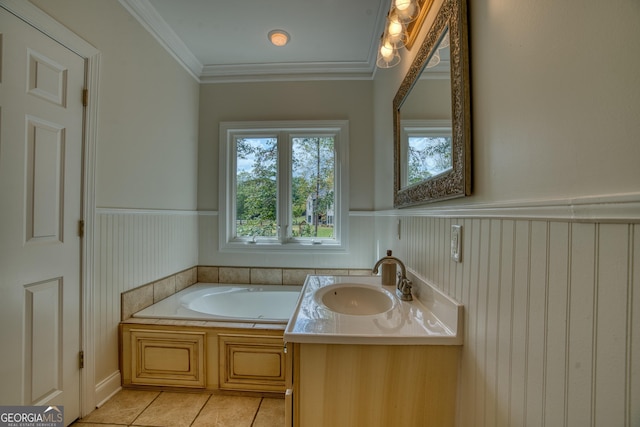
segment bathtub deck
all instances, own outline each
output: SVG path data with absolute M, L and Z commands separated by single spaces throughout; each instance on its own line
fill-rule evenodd
M 286 327 L 286 323 L 271 323 L 267 324 L 263 323 L 241 322 L 213 321 L 174 319 L 166 319 L 138 318 L 132 317 L 121 322 L 121 324 L 141 324 L 163 326 L 194 327 L 211 328 L 226 328 L 249 329 L 259 329 L 280 330 L 284 331 Z

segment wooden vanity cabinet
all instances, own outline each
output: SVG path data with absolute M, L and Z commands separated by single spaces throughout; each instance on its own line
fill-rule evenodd
M 287 408 L 289 416 L 288 425 L 299 427 L 331 426 L 366 426 L 371 427 L 404 426 L 441 427 L 454 426 L 455 418 L 457 379 L 461 346 L 415 345 L 368 345 L 289 343 L 292 374 L 293 379 L 288 384 Z

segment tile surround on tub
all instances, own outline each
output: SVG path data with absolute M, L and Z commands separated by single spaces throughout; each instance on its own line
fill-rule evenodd
M 121 320 L 125 320 L 131 317 L 134 313 L 143 309 L 153 304 L 154 288 L 153 283 L 149 283 L 125 292 L 121 294 Z
M 349 269 L 348 275 L 355 276 L 368 276 L 372 275 L 372 270 L 370 269 Z
M 125 320 L 131 317 L 132 314 L 145 308 L 160 300 L 165 298 L 197 282 L 197 266 L 180 272 L 175 274 L 121 293 L 121 320 Z
M 176 280 L 175 275 L 160 280 L 153 283 L 154 291 L 154 296 L 153 301 L 155 303 L 167 297 L 176 293 Z
M 349 270 L 347 269 L 317 269 L 316 272 L 317 275 L 337 276 L 339 275 L 340 276 L 349 275 Z
M 284 285 L 299 285 L 303 284 L 308 274 L 315 274 L 315 269 L 283 269 L 282 274 L 282 280 Z
M 251 272 L 251 268 L 237 267 L 219 267 L 219 283 L 228 283 L 243 284 L 247 284 L 251 283 L 250 278 Z
M 121 321 L 127 320 L 136 312 L 141 310 L 198 282 L 205 283 L 225 283 L 279 285 L 302 285 L 309 274 L 330 275 L 370 275 L 372 270 L 366 269 L 306 269 L 284 268 L 201 266 L 196 266 L 159 280 L 136 287 L 121 294 Z
M 252 284 L 279 285 L 283 285 L 283 270 L 278 268 L 252 268 L 250 272 L 250 278 Z
M 175 275 L 175 292 L 178 292 L 190 286 L 198 281 L 198 269 L 199 268 L 196 267 L 180 272 Z
M 197 282 L 206 283 L 219 283 L 219 268 L 211 266 L 197 266 Z

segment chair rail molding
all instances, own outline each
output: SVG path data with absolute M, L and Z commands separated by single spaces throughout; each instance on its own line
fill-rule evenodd
M 471 218 L 524 219 L 560 220 L 582 222 L 628 222 L 635 223 L 640 222 L 640 193 L 629 193 L 627 194 L 617 194 L 558 199 L 520 200 L 507 202 L 469 203 L 463 204 L 402 209 L 392 209 L 376 211 L 377 216 L 421 216 Z

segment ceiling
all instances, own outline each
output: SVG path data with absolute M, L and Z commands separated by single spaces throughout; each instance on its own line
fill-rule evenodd
M 199 81 L 205 83 L 251 81 L 357 79 L 371 79 L 374 73 L 378 43 L 383 30 L 385 17 L 389 9 L 390 0 L 179 0 L 120 0 L 121 4 Z M 272 46 L 266 35 L 273 29 L 283 29 L 291 35 L 289 43 L 283 47 Z

